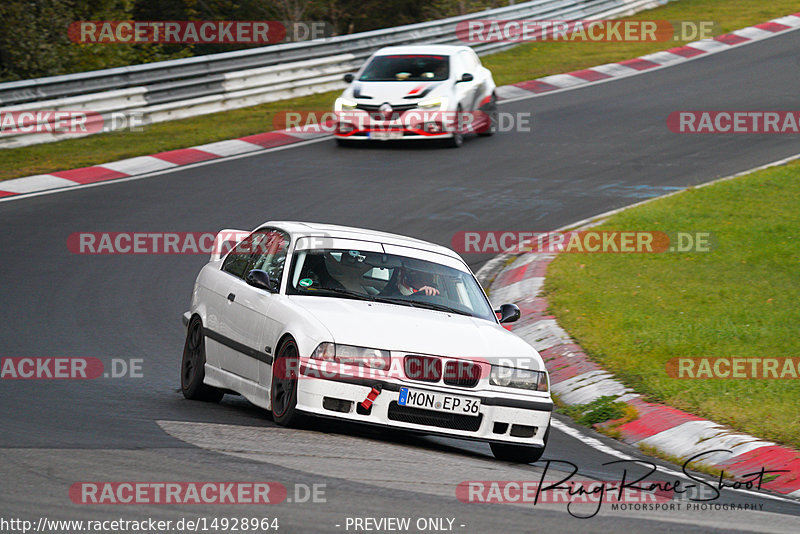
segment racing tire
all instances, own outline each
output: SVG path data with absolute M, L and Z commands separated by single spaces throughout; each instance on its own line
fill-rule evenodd
M 497 443 L 490 443 L 490 447 L 495 458 L 499 460 L 517 463 L 530 463 L 538 461 L 543 455 L 549 437 L 550 429 L 549 425 L 543 439 L 544 443 L 542 447 L 535 447 L 520 445 Z
M 202 322 L 196 315 L 190 322 L 187 329 L 187 334 L 183 352 L 181 367 L 181 391 L 186 399 L 210 402 L 219 402 L 225 393 L 217 388 L 203 383 L 205 375 L 204 366 L 206 362 L 205 347 L 205 339 Z
M 304 416 L 296 409 L 297 399 L 297 386 L 299 367 L 299 353 L 294 339 L 288 339 L 281 346 L 273 363 L 270 393 L 271 409 L 274 422 L 282 426 L 298 426 L 303 422 Z
M 451 148 L 460 148 L 463 144 L 464 138 L 464 134 L 460 130 L 460 116 L 463 111 L 461 106 L 459 105 L 456 110 L 456 123 L 455 130 L 451 138 L 447 139 L 447 145 Z

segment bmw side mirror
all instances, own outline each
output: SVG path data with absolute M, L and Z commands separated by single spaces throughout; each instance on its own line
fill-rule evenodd
M 346 83 L 350 83 L 354 80 L 354 76 L 352 73 L 348 73 L 344 75 L 344 80 Z
M 470 82 L 474 80 L 474 76 L 470 73 L 464 73 L 459 81 L 460 82 Z
M 267 272 L 259 269 L 253 269 L 246 274 L 246 281 L 248 285 L 271 292 L 275 292 L 271 278 Z
M 494 312 L 500 315 L 499 323 L 511 323 L 517 321 L 521 316 L 520 310 L 517 305 L 513 304 L 504 304 L 497 310 Z

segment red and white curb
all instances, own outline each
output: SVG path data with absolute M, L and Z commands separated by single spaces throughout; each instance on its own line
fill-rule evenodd
M 248 136 L 242 138 L 211 143 L 203 145 L 121 160 L 101 165 L 7 180 L 0 182 L 0 197 L 5 197 L 101 182 L 159 171 L 206 161 L 244 154 L 297 143 L 326 134 L 309 134 L 282 130 Z
M 529 97 L 531 93 L 538 94 L 579 87 L 589 84 L 638 74 L 656 68 L 669 66 L 702 56 L 720 52 L 742 44 L 764 39 L 788 30 L 800 28 L 800 12 L 710 39 L 705 39 L 682 46 L 632 59 L 563 74 L 554 75 L 497 88 L 498 96 L 505 100 Z
M 10 197 L 107 181 L 171 169 L 176 167 L 276 148 L 326 136 L 324 133 L 304 133 L 286 130 L 280 130 L 255 135 L 107 163 L 100 165 L 0 181 L 0 198 Z M 735 46 L 767 38 L 792 29 L 800 28 L 800 12 L 710 39 L 706 39 L 668 50 L 623 61 L 564 74 L 555 75 L 496 88 L 500 100 L 528 98 L 553 91 L 569 89 L 643 73 L 655 68 L 670 66 L 702 56 L 723 51 Z
M 563 403 L 571 405 L 586 404 L 604 396 L 611 396 L 634 407 L 638 413 L 638 418 L 617 427 L 622 441 L 634 445 L 649 445 L 664 453 L 681 458 L 689 458 L 701 453 L 722 449 L 732 452 L 712 452 L 703 458 L 703 463 L 721 469 L 733 475 L 743 476 L 760 470 L 762 466 L 768 470 L 789 470 L 773 480 L 762 484 L 763 488 L 800 499 L 800 451 L 734 431 L 721 425 L 665 405 L 647 402 L 587 357 L 584 351 L 557 323 L 554 317 L 546 314 L 548 303 L 540 294 L 547 268 L 554 255 L 527 253 L 519 256 L 499 272 L 490 286 L 490 299 L 494 305 L 510 302 L 516 303 L 522 311 L 522 318 L 511 326 L 511 330 L 532 345 L 542 356 L 550 374 L 551 390 Z

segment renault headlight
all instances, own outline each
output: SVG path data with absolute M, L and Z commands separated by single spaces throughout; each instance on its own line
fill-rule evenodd
M 445 97 L 436 97 L 425 100 L 420 101 L 417 105 L 417 107 L 422 109 L 434 111 L 439 110 L 446 110 L 448 103 L 448 99 Z
M 389 370 L 391 362 L 390 352 L 384 350 L 323 342 L 315 350 L 311 356 L 314 359 L 371 368 L 381 370 Z
M 334 112 L 349 111 L 354 110 L 357 106 L 357 102 L 344 97 L 340 97 L 336 99 L 334 106 Z
M 530 390 L 533 391 L 549 391 L 547 372 L 543 371 L 535 371 L 508 367 L 492 365 L 490 375 L 490 384 L 498 386 Z

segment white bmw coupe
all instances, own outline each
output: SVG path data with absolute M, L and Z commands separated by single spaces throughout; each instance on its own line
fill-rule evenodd
M 334 103 L 336 122 L 334 133 L 339 145 L 358 140 L 397 140 L 444 139 L 453 147 L 461 146 L 465 134 L 491 135 L 497 128 L 497 109 L 494 82 L 490 71 L 484 67 L 475 52 L 467 46 L 429 45 L 385 47 L 373 54 L 356 74 L 345 74 L 345 81 L 351 84 Z
M 549 378 L 541 357 L 530 345 L 500 325 L 519 319 L 519 308 L 507 303 L 495 311 L 469 268 L 453 250 L 416 239 L 361 229 L 302 222 L 267 222 L 252 232 L 225 230 L 218 234 L 210 261 L 202 268 L 195 283 L 190 308 L 182 317 L 187 330 L 181 369 L 181 388 L 185 398 L 218 402 L 225 393 L 239 393 L 254 404 L 271 411 L 276 423 L 289 426 L 310 415 L 341 419 L 413 431 L 488 442 L 496 458 L 526 463 L 539 459 L 547 443 L 553 404 L 549 391 Z

